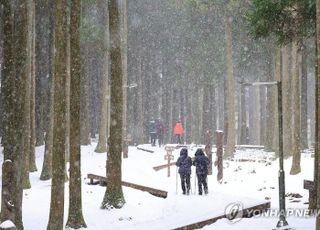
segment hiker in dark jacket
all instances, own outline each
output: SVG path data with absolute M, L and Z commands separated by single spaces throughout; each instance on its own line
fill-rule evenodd
M 190 191 L 190 179 L 192 162 L 191 158 L 188 155 L 188 150 L 184 148 L 180 150 L 180 156 L 177 161 L 175 165 L 179 167 L 179 172 L 181 180 L 181 185 L 183 193 L 189 195 Z
M 198 181 L 198 187 L 199 195 L 202 195 L 202 187 L 203 185 L 204 192 L 205 194 L 209 194 L 208 193 L 207 176 L 208 172 L 209 159 L 204 154 L 203 150 L 201 149 L 197 149 L 193 163 L 193 164 L 196 168 L 196 172 Z

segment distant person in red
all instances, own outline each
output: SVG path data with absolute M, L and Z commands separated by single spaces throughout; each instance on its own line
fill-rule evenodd
M 181 144 L 182 144 L 182 138 L 181 140 L 183 133 L 184 135 L 184 129 L 182 124 L 181 121 L 178 121 L 175 125 L 173 132 L 176 139 L 176 143 Z

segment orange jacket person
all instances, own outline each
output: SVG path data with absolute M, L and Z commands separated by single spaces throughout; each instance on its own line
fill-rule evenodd
M 176 138 L 176 142 L 179 144 L 181 144 L 182 140 L 181 142 L 181 136 L 183 135 L 184 131 L 181 121 L 178 121 L 175 126 L 173 132 Z

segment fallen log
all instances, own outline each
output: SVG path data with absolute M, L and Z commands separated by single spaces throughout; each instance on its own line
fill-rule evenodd
M 154 153 L 154 151 L 152 150 L 147 149 L 143 148 L 137 146 L 137 149 L 140 150 L 152 153 Z
M 249 218 L 255 215 L 258 215 L 270 208 L 270 202 L 266 202 L 261 204 L 246 208 L 243 209 L 241 218 Z M 194 223 L 176 228 L 175 229 L 175 230 L 179 230 L 198 229 L 205 227 L 203 226 L 209 225 L 215 222 L 220 219 L 224 218 L 228 218 L 228 216 L 226 216 L 230 214 L 226 214 L 218 216 L 212 218 Z
M 177 163 L 175 162 L 171 162 L 169 165 L 167 164 L 162 165 L 158 166 L 154 166 L 153 168 L 155 171 L 159 171 L 160 170 L 168 167 L 169 166 L 173 166 Z
M 136 184 L 129 182 L 122 181 L 122 185 L 128 187 L 136 189 L 143 191 L 148 192 L 152 195 L 163 198 L 167 198 L 167 191 L 165 191 L 149 187 L 141 185 Z M 105 177 L 93 174 L 88 174 L 87 177 L 88 178 L 90 179 L 90 184 L 98 184 L 93 180 L 97 180 L 99 182 L 97 183 L 103 184 L 103 183 L 107 184 L 107 178 Z
M 243 149 L 264 149 L 264 146 L 260 145 L 236 145 L 236 149 L 240 149 L 238 150 Z

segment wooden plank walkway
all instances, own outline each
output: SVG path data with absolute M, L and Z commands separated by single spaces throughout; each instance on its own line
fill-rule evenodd
M 148 192 L 152 195 L 163 198 L 167 198 L 167 191 L 165 191 L 149 187 L 141 185 L 136 184 L 129 182 L 122 181 L 122 185 L 128 187 L 143 191 Z M 101 176 L 93 174 L 88 174 L 87 176 L 90 180 L 90 184 L 101 184 L 106 183 L 106 185 L 108 181 L 106 177 Z M 98 181 L 98 183 L 95 183 L 94 180 Z
M 207 225 L 209 225 L 215 222 L 220 219 L 224 218 L 228 218 L 226 214 L 218 216 L 214 217 L 213 217 L 209 219 L 201 221 L 183 226 L 174 229 L 177 230 L 184 230 L 195 229 L 199 229 Z M 246 208 L 245 207 L 242 211 L 243 213 L 242 218 L 249 218 L 255 215 L 261 214 L 261 212 L 263 212 L 270 208 L 270 202 L 266 202 L 261 204 Z

